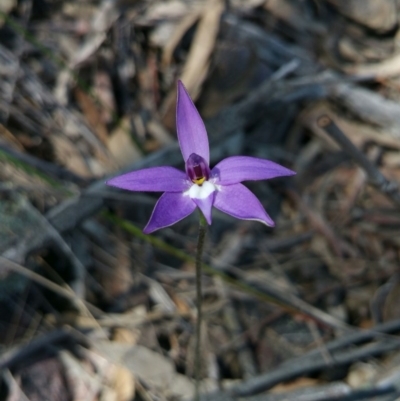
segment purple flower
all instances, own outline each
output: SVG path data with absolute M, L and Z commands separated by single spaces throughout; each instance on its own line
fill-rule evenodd
M 186 173 L 172 167 L 153 167 L 131 172 L 114 178 L 108 181 L 108 185 L 133 191 L 142 191 L 165 192 L 158 201 L 147 225 L 144 229 L 144 233 L 150 233 L 156 230 L 173 225 L 190 214 L 198 207 L 210 225 L 212 205 L 221 211 L 239 219 L 259 221 L 273 227 L 274 223 L 254 194 L 240 182 L 248 180 L 262 180 L 282 176 L 294 175 L 294 172 L 271 161 L 252 157 L 240 156 L 227 157 L 210 170 L 209 163 L 209 146 L 207 134 L 203 121 L 181 81 L 179 80 L 176 117 L 178 138 L 186 169 Z

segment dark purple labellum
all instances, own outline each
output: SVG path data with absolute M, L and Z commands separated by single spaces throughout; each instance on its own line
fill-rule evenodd
M 192 182 L 197 184 L 202 185 L 204 181 L 208 180 L 210 175 L 210 170 L 205 160 L 200 156 L 194 153 L 192 153 L 189 157 L 186 163 L 186 171 L 188 176 Z

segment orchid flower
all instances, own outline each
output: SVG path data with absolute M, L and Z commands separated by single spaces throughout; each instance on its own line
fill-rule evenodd
M 158 201 L 147 225 L 143 231 L 147 234 L 159 229 L 173 225 L 189 215 L 198 207 L 203 214 L 208 224 L 211 224 L 213 206 L 223 212 L 239 219 L 260 221 L 268 226 L 274 226 L 274 223 L 254 194 L 240 182 L 250 180 L 261 180 L 294 175 L 294 172 L 271 161 L 254 157 L 240 156 L 227 157 L 210 170 L 209 163 L 209 145 L 207 133 L 203 122 L 194 104 L 181 81 L 178 81 L 178 91 L 176 117 L 178 139 L 183 158 L 185 162 L 186 172 L 181 171 L 173 167 L 167 166 L 153 167 L 135 171 L 115 177 L 108 181 L 107 185 L 133 191 L 165 192 Z

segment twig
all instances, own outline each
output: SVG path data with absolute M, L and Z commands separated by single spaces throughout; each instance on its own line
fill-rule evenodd
M 249 380 L 232 389 L 234 395 L 243 397 L 253 395 L 269 389 L 279 383 L 290 380 L 310 374 L 318 372 L 327 368 L 331 369 L 340 366 L 345 366 L 358 361 L 388 353 L 400 348 L 400 341 L 387 341 L 351 351 L 344 351 L 332 356 L 333 361 L 329 364 L 320 356 L 314 359 L 306 358 L 303 360 L 292 361 L 273 371 Z
M 32 271 L 21 265 L 5 258 L 0 255 L 0 265 L 2 269 L 10 270 L 22 275 L 31 280 L 53 292 L 57 294 L 66 298 L 76 304 L 78 299 L 75 293 L 69 288 L 65 288 Z
M 326 344 L 325 349 L 331 353 L 332 361 L 328 362 L 324 359 L 320 349 L 314 350 L 298 358 L 290 360 L 285 363 L 273 371 L 257 377 L 240 384 L 232 390 L 235 395 L 246 396 L 255 394 L 264 391 L 281 382 L 294 379 L 308 374 L 317 372 L 324 369 L 351 364 L 357 361 L 380 355 L 391 351 L 400 348 L 400 341 L 396 338 L 389 338 L 386 334 L 400 331 L 400 320 L 378 325 L 373 329 L 349 334 L 343 338 L 338 339 Z M 385 338 L 381 342 L 354 350 L 348 350 L 347 347 L 354 344 L 363 343 L 381 337 Z
M 287 188 L 286 193 L 296 204 L 304 213 L 309 220 L 314 230 L 318 232 L 323 235 L 331 246 L 337 256 L 342 256 L 342 251 L 341 244 L 340 240 L 332 228 L 318 212 L 309 207 L 297 191 Z
M 0 356 L 0 370 L 7 369 L 13 369 L 19 364 L 26 364 L 26 361 L 36 352 L 48 346 L 53 346 L 61 342 L 72 339 L 89 348 L 89 344 L 87 337 L 75 330 L 65 328 L 57 329 L 36 338 L 31 341 L 26 345 L 7 352 Z
M 315 322 L 309 320 L 309 321 L 306 322 L 308 327 L 315 342 L 320 352 L 324 359 L 327 364 L 331 363 L 333 361 L 331 356 L 329 352 L 326 347 L 325 343 L 323 341 L 315 323 Z
M 397 184 L 388 180 L 366 156 L 354 145 L 328 115 L 322 115 L 317 122 L 319 127 L 323 129 L 342 147 L 343 151 L 347 153 L 358 165 L 364 169 L 368 176 L 370 183 L 387 196 L 398 206 L 400 206 L 400 193 Z
M 363 389 L 356 389 L 352 391 L 350 387 L 340 382 L 310 387 L 302 388 L 280 394 L 275 394 L 261 395 L 249 398 L 247 400 L 256 401 L 359 401 L 363 400 L 386 401 L 395 401 L 395 398 L 377 398 L 375 397 L 391 395 L 392 397 L 399 394 L 394 386 L 383 387 L 379 386 Z
M 240 284 L 239 287 L 246 289 L 251 289 L 250 293 L 262 295 L 273 300 L 272 302 L 284 308 L 289 313 L 296 311 L 301 313 L 311 318 L 320 324 L 347 332 L 351 332 L 354 328 L 342 321 L 309 304 L 294 294 L 282 291 L 277 287 L 267 282 L 254 282 L 248 279 L 244 273 L 240 269 L 230 266 L 221 271 L 228 277 L 232 277 L 237 278 Z
M 383 354 L 400 347 L 400 343 L 398 339 L 390 337 L 386 338 L 388 334 L 395 333 L 400 331 L 400 319 L 398 320 L 378 325 L 371 330 L 361 331 L 351 333 L 342 338 L 332 341 L 325 346 L 325 349 L 331 353 L 332 358 L 332 362 L 328 363 L 324 359 L 319 348 L 311 351 L 303 356 L 288 361 L 273 371 L 249 380 L 240 384 L 234 388 L 232 394 L 217 393 L 209 397 L 209 401 L 217 401 L 221 400 L 230 401 L 234 399 L 238 396 L 250 396 L 266 390 L 279 383 L 286 381 L 328 368 L 350 364 L 354 362 Z M 345 400 L 357 400 L 366 399 L 374 394 L 379 395 L 379 391 L 384 389 L 374 388 L 376 389 L 365 390 L 365 392 L 357 391 L 348 395 L 349 398 L 337 398 Z M 360 349 L 350 350 L 346 349 L 348 346 L 368 342 L 382 337 L 384 341 Z M 394 389 L 390 390 L 388 388 L 388 392 L 394 392 Z M 328 398 L 321 398 L 321 400 L 328 400 Z M 254 400 L 262 398 L 254 397 Z M 269 401 L 269 397 L 264 400 Z
M 84 294 L 84 287 L 83 283 L 84 279 L 84 275 L 86 270 L 81 261 L 80 261 L 60 234 L 38 210 L 32 206 L 29 202 L 22 198 L 21 201 L 26 209 L 34 216 L 37 222 L 39 222 L 44 229 L 38 232 L 44 232 L 49 236 L 53 243 L 55 243 L 63 254 L 70 262 L 75 271 L 76 278 L 72 285 L 75 295 L 83 300 Z M 22 240 L 19 241 L 16 247 L 9 249 L 2 254 L 2 256 L 17 263 L 22 264 L 25 259 L 25 254 L 21 251 L 28 247 L 30 243 L 35 241 L 36 237 L 41 235 L 39 234 L 35 235 L 30 235 Z
M 399 138 L 400 116 L 400 106 L 398 102 L 384 97 L 376 91 L 369 90 L 360 86 L 351 85 L 347 82 L 342 81 L 332 85 L 329 90 L 330 97 L 348 110 L 358 118 L 372 125 L 384 128 L 385 132 L 389 132 L 394 137 Z
M 76 306 L 83 316 L 87 316 L 91 318 L 95 324 L 95 327 L 98 328 L 105 338 L 108 338 L 101 326 L 97 321 L 89 309 L 90 305 L 88 306 L 84 300 L 77 296 L 73 290 L 69 286 L 63 287 L 32 271 L 23 266 L 5 258 L 0 255 L 0 264 L 1 268 L 4 268 L 15 272 L 22 275 L 27 278 L 42 286 L 59 295 L 64 297 L 72 302 Z
M 256 376 L 257 370 L 255 366 L 254 360 L 252 352 L 249 348 L 243 335 L 243 331 L 241 327 L 235 310 L 228 296 L 226 287 L 221 278 L 216 276 L 215 281 L 216 285 L 223 300 L 226 302 L 223 310 L 225 323 L 229 330 L 233 338 L 235 338 L 235 351 L 237 352 L 239 361 L 244 379 L 248 379 L 252 377 Z
M 19 152 L 5 145 L 0 143 L 0 151 L 5 153 L 16 159 L 21 162 L 27 164 L 34 169 L 38 170 L 53 177 L 53 178 L 70 181 L 76 184 L 81 185 L 87 183 L 85 179 L 80 177 L 72 172 L 64 168 L 53 163 L 48 162 L 35 157 L 28 154 Z

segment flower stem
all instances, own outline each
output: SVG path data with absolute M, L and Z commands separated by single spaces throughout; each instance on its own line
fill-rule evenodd
M 197 247 L 196 254 L 196 292 L 197 314 L 196 332 L 195 341 L 195 357 L 194 361 L 195 381 L 195 401 L 200 401 L 200 387 L 201 365 L 200 351 L 201 343 L 201 336 L 202 314 L 202 285 L 201 281 L 202 269 L 202 256 L 204 245 L 205 234 L 206 234 L 207 223 L 202 213 L 200 212 L 199 226 Z

